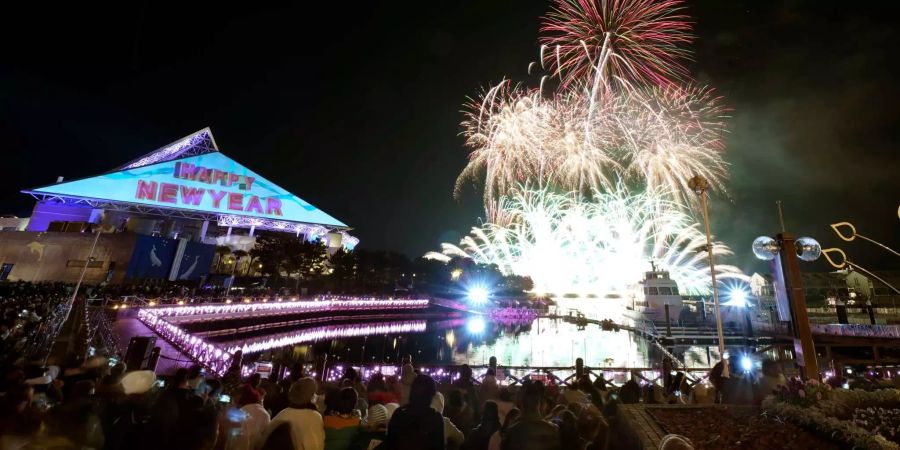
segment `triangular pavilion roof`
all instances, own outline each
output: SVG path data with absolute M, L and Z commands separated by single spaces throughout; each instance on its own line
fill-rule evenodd
M 289 231 L 323 233 L 330 229 L 346 229 L 347 225 L 220 152 L 210 129 L 205 128 L 129 162 L 107 173 L 22 191 L 41 199 L 54 199 L 68 203 L 81 203 L 100 208 L 179 217 L 216 220 L 220 226 L 240 226 Z

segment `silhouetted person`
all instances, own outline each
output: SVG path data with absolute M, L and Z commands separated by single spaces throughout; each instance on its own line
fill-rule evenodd
M 497 404 L 493 401 L 487 401 L 484 405 L 481 422 L 474 428 L 468 437 L 463 447 L 464 450 L 488 450 L 490 439 L 493 434 L 499 430 L 501 426 Z
M 388 450 L 443 450 L 445 445 L 444 440 L 444 424 L 443 417 L 431 407 L 432 399 L 437 391 L 436 384 L 430 376 L 420 375 L 415 377 L 411 385 L 408 404 L 397 409 L 389 422 L 385 445 Z
M 544 399 L 543 386 L 538 383 L 531 383 L 523 388 L 522 402 L 523 410 L 521 419 L 507 431 L 502 443 L 502 450 L 560 450 L 559 431 L 557 426 L 543 419 L 540 409 Z

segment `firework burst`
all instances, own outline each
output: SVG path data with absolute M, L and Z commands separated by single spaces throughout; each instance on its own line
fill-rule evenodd
M 682 204 L 693 205 L 697 197 L 687 185 L 689 177 L 700 175 L 707 179 L 716 190 L 724 191 L 724 180 L 727 174 L 727 165 L 723 158 L 724 109 L 721 105 L 721 100 L 712 90 L 699 87 L 682 88 L 674 86 L 650 89 L 647 93 L 632 92 L 624 106 L 618 109 L 612 119 L 618 124 L 622 163 L 629 175 L 643 182 L 650 191 L 663 189 L 676 196 Z
M 463 126 L 467 145 L 472 148 L 467 165 L 458 178 L 455 193 L 459 195 L 466 183 L 484 177 L 484 205 L 490 214 L 494 202 L 502 196 L 511 194 L 518 186 L 524 184 L 536 187 L 554 186 L 562 190 L 586 193 L 609 190 L 615 173 L 624 173 L 630 184 L 645 185 L 651 190 L 664 190 L 678 196 L 681 203 L 690 204 L 695 197 L 687 186 L 687 180 L 694 175 L 702 175 L 717 189 L 722 189 L 727 171 L 723 156 L 724 109 L 712 90 L 706 88 L 669 86 L 629 92 L 593 100 L 583 88 L 546 98 L 537 91 L 513 87 L 505 82 L 489 90 L 478 100 L 470 103 Z
M 468 181 L 484 178 L 484 197 L 486 208 L 494 200 L 513 191 L 518 186 L 533 180 L 539 187 L 549 184 L 563 186 L 567 189 L 586 191 L 609 186 L 608 174 L 621 167 L 606 151 L 613 146 L 614 135 L 610 126 L 588 118 L 588 100 L 577 92 L 566 93 L 546 98 L 537 90 L 527 90 L 504 82 L 486 91 L 480 98 L 469 103 L 463 125 L 467 145 L 472 149 L 467 166 L 457 179 L 455 194 L 459 194 Z M 609 115 L 594 115 L 605 120 Z
M 555 0 L 550 12 L 544 19 L 541 29 L 542 59 L 562 81 L 565 86 L 597 76 L 602 83 L 617 81 L 627 86 L 633 83 L 656 85 L 668 85 L 688 78 L 688 72 L 682 64 L 691 54 L 681 46 L 692 42 L 692 27 L 681 0 Z
M 502 198 L 502 209 L 515 215 L 507 226 L 489 223 L 475 229 L 457 245 L 444 244 L 441 253 L 432 252 L 425 257 L 447 261 L 454 257 L 470 258 L 479 263 L 496 265 L 503 273 L 530 276 L 537 291 L 561 294 L 601 294 L 626 291 L 638 282 L 642 273 L 650 268 L 651 261 L 670 273 L 686 293 L 703 294 L 708 293 L 710 285 L 705 236 L 698 228 L 697 224 L 664 194 L 656 193 L 632 194 L 621 183 L 608 193 L 596 193 L 592 201 L 586 203 L 578 193 L 557 194 L 545 189 L 520 189 L 514 196 Z M 737 268 L 725 265 L 716 265 L 717 276 L 723 279 L 744 277 Z M 715 243 L 714 250 L 717 257 L 732 254 L 726 245 Z
M 727 173 L 723 141 L 725 109 L 713 90 L 684 83 L 689 77 L 682 63 L 690 53 L 680 46 L 691 41 L 691 27 L 680 0 L 556 0 L 542 27 L 541 63 L 562 81 L 557 91 L 544 92 L 544 77 L 536 90 L 503 81 L 466 105 L 463 132 L 470 152 L 468 164 L 458 177 L 455 192 L 457 196 L 468 182 L 482 181 L 487 223 L 475 229 L 457 245 L 443 243 L 441 252 L 427 255 L 445 261 L 458 256 L 486 264 L 496 264 L 503 273 L 530 276 L 539 291 L 559 293 L 619 293 L 638 281 L 652 261 L 672 275 L 684 292 L 703 293 L 709 291 L 710 273 L 707 261 L 705 237 L 690 214 L 697 200 L 687 181 L 697 175 L 703 176 L 715 190 L 723 192 Z M 717 278 L 743 278 L 738 268 L 716 264 Z M 731 254 L 726 246 L 716 243 L 714 254 L 720 256 Z

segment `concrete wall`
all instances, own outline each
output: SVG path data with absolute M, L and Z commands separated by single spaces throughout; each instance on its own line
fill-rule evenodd
M 0 264 L 13 264 L 8 280 L 77 282 L 89 253 L 95 235 L 83 233 L 45 232 L 11 232 L 0 232 Z M 92 285 L 106 280 L 109 269 L 113 268 L 110 283 L 119 283 L 123 281 L 134 247 L 136 235 L 129 233 L 101 234 L 94 252 L 95 261 L 85 272 L 85 282 Z
M 25 231 L 29 223 L 29 218 L 5 217 L 0 219 L 0 230 L 11 231 Z

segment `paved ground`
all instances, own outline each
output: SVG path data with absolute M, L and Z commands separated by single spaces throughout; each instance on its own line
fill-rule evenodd
M 116 321 L 113 324 L 113 331 L 116 335 L 124 354 L 126 350 L 131 338 L 137 336 L 156 336 L 153 332 L 136 318 L 136 309 L 120 311 Z M 160 357 L 156 373 L 162 375 L 171 375 L 179 368 L 184 367 L 188 367 L 194 364 L 189 358 L 169 343 L 161 338 L 157 338 L 156 345 L 161 348 Z

